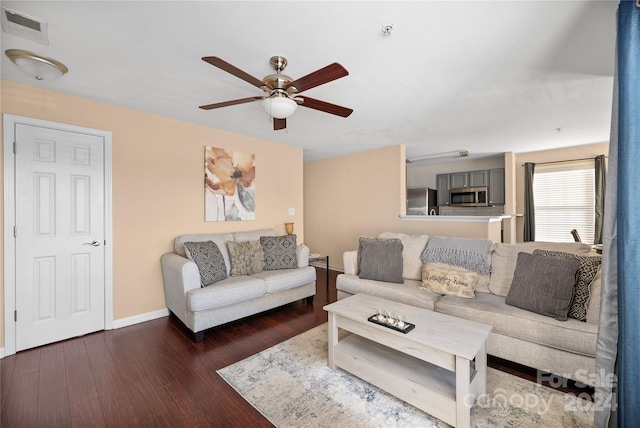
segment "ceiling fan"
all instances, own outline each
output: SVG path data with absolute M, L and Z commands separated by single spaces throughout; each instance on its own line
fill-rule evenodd
M 270 63 L 277 73 L 266 76 L 260 80 L 219 58 L 214 56 L 202 57 L 202 60 L 247 82 L 263 90 L 266 95 L 244 98 L 200 106 L 201 109 L 208 110 L 262 100 L 263 106 L 273 119 L 274 130 L 286 129 L 286 118 L 294 113 L 298 105 L 343 117 L 348 117 L 354 110 L 305 96 L 297 96 L 297 94 L 315 87 L 338 79 L 348 75 L 348 71 L 338 63 L 333 63 L 296 80 L 282 73 L 287 65 L 286 57 L 275 56 L 270 59 Z

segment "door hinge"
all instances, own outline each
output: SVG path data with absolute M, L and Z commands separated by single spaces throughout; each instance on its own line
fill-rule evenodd
M 17 310 L 15 310 L 14 313 L 14 321 L 17 322 Z
M 17 154 L 17 144 L 14 140 L 13 145 L 13 153 L 16 154 Z
M 17 238 L 17 228 L 15 225 L 13 229 L 13 234 L 14 238 Z

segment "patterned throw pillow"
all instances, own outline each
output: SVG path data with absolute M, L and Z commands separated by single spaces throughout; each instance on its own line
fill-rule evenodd
M 479 278 L 479 274 L 461 267 L 437 262 L 423 264 L 422 271 L 422 283 L 417 287 L 437 293 L 467 298 L 475 298 L 475 287 Z
M 226 267 L 223 256 L 218 247 L 213 241 L 206 241 L 202 242 L 184 242 L 187 258 L 195 262 L 198 267 L 201 279 L 201 286 L 204 287 L 212 284 L 227 278 Z
M 587 310 L 590 298 L 590 286 L 596 276 L 602 261 L 602 256 L 581 256 L 564 252 L 535 249 L 533 254 L 563 259 L 577 259 L 580 263 L 578 271 L 578 278 L 576 282 L 574 294 L 568 316 L 581 321 L 587 321 Z
M 231 276 L 253 275 L 254 274 L 263 271 L 265 265 L 263 248 L 259 241 L 251 241 L 239 242 L 227 241 L 227 247 L 229 252 L 231 267 L 230 272 Z
M 394 283 L 403 283 L 403 262 L 402 255 L 403 245 L 399 238 L 388 239 L 361 237 L 359 238 L 358 261 L 358 274 L 359 278 Z
M 297 254 L 296 256 L 297 239 L 296 234 L 291 235 L 277 236 L 266 236 L 260 237 L 260 242 L 263 248 L 265 265 L 264 270 L 294 269 L 298 267 Z

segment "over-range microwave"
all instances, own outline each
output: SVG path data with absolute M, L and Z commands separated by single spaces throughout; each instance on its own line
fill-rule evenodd
M 450 189 L 450 206 L 473 207 L 484 206 L 488 206 L 487 186 L 480 186 L 478 187 L 471 187 Z

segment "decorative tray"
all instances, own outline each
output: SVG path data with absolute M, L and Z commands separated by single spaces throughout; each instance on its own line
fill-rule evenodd
M 405 334 L 409 332 L 415 328 L 415 325 L 411 323 L 405 322 L 403 328 L 396 325 L 387 323 L 386 322 L 382 322 L 377 319 L 377 313 L 368 318 L 368 321 L 402 333 Z

